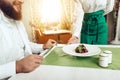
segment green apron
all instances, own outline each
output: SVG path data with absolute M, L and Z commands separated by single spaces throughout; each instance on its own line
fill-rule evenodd
M 82 26 L 81 35 L 81 43 L 92 44 L 107 44 L 108 38 L 108 29 L 105 19 L 103 15 L 104 11 L 103 10 L 99 10 L 101 11 L 97 11 L 92 13 L 85 13 Z

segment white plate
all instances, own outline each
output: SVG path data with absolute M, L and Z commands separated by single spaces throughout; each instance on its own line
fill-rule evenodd
M 101 51 L 102 50 L 98 47 L 94 45 L 82 44 L 85 45 L 86 49 L 87 47 L 88 52 L 84 53 L 77 53 L 76 54 L 75 49 L 79 44 L 69 44 L 71 45 L 67 45 L 62 48 L 62 50 L 66 53 L 70 55 L 83 57 L 87 57 L 99 54 Z

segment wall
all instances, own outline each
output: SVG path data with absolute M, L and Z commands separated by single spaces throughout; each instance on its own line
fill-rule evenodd
M 113 41 L 115 38 L 116 37 L 116 27 L 118 32 L 118 36 L 117 37 L 120 40 L 120 11 L 119 12 L 118 15 L 119 16 L 117 20 L 119 19 L 119 21 L 117 21 L 116 26 L 114 25 L 114 18 L 113 15 L 115 15 L 115 14 L 113 14 L 113 12 L 109 13 L 107 17 L 108 28 L 109 27 L 109 40 L 110 42 Z M 120 44 L 120 42 L 116 42 Z M 120 10 L 120 9 L 119 9 Z
M 29 24 L 30 16 L 30 4 L 29 6 L 30 0 L 24 0 L 23 9 L 22 8 L 23 12 L 22 10 L 23 14 L 23 19 L 22 20 L 24 24 L 28 34 L 29 39 L 32 40 L 32 32 L 31 28 Z
M 108 32 L 109 36 L 108 34 L 108 40 L 109 42 L 113 40 L 115 35 L 113 33 L 115 32 L 114 27 L 114 25 L 113 18 L 114 20 L 113 16 L 113 12 L 112 12 L 108 14 L 107 17 L 108 28 L 109 30 L 108 29 L 109 33 Z

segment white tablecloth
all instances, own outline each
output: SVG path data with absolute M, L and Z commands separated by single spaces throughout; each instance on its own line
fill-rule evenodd
M 28 73 L 20 73 L 13 76 L 8 80 L 120 80 L 120 70 L 112 70 L 104 69 L 90 68 L 74 67 L 57 66 L 44 65 L 42 65 L 35 70 L 35 71 Z M 98 45 L 96 46 L 103 47 L 109 47 L 120 48 L 120 45 L 115 45 L 117 46 L 111 45 Z M 65 46 L 60 44 L 59 44 L 58 46 Z
M 39 67 L 34 71 L 30 73 L 22 73 L 15 75 L 8 80 L 120 80 L 120 70 L 112 70 L 100 69 L 88 68 L 72 67 L 56 66 L 41 65 L 40 67 Z

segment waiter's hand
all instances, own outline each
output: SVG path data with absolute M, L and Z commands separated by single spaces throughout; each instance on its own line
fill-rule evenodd
M 35 54 L 30 54 L 32 55 L 29 55 L 22 59 L 18 61 L 16 61 L 16 72 L 19 73 L 25 73 L 30 72 L 34 70 L 39 66 L 43 59 L 43 57 Z
M 57 45 L 57 42 L 55 40 L 51 39 L 50 39 L 43 45 L 43 49 L 48 49 L 52 47 L 53 46 Z
M 68 41 L 67 45 L 68 44 L 72 44 L 79 43 L 79 41 L 78 37 L 74 36 L 72 36 Z

